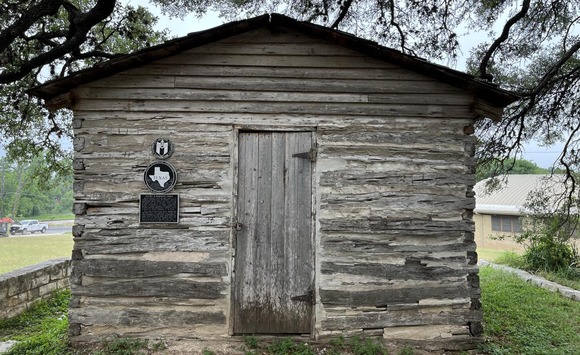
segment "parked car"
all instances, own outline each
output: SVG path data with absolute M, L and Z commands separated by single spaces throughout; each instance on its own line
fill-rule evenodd
M 10 230 L 11 234 L 25 234 L 37 232 L 45 233 L 49 229 L 48 224 L 44 223 L 41 223 L 37 220 L 23 220 L 11 225 Z
M 8 237 L 8 224 L 6 223 L 0 223 L 0 238 L 3 237 Z

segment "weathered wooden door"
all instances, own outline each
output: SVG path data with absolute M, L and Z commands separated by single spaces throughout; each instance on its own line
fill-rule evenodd
M 314 275 L 314 262 L 312 236 L 312 163 L 309 152 L 312 147 L 312 132 L 240 132 L 238 156 L 238 186 L 234 289 L 234 334 L 305 334 L 311 331 Z

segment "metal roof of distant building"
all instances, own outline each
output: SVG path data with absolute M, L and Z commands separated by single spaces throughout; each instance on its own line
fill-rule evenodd
M 526 174 L 516 174 L 514 175 L 508 175 L 499 189 L 495 189 L 490 192 L 486 190 L 486 185 L 489 179 L 482 180 L 475 185 L 474 190 L 476 194 L 476 206 L 475 213 L 484 214 L 497 214 L 520 215 L 520 211 L 529 195 L 531 193 L 539 189 L 543 190 L 548 189 L 552 190 L 556 193 L 562 191 L 564 176 L 560 175 Z

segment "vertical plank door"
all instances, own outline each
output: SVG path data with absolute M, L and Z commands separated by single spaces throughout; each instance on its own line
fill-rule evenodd
M 233 294 L 234 334 L 305 334 L 311 331 L 312 304 L 310 296 L 314 280 L 314 264 L 312 234 L 312 162 L 304 155 L 292 156 L 310 151 L 312 144 L 312 132 L 241 132 L 239 136 L 238 165 L 238 190 L 234 290 Z

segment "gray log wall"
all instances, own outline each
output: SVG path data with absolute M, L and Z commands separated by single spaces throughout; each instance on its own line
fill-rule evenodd
M 4 319 L 16 316 L 27 310 L 33 305 L 40 300 L 49 298 L 54 291 L 69 288 L 70 259 L 56 259 L 29 266 L 4 274 L 0 274 L 0 319 Z
M 314 236 L 316 279 L 314 337 L 359 333 L 378 334 L 390 339 L 468 340 L 481 334 L 481 317 L 472 214 L 474 206 L 474 138 L 468 134 L 476 116 L 473 107 L 474 98 L 460 90 L 396 66 L 297 33 L 264 29 L 226 39 L 88 84 L 74 91 L 76 224 L 70 324 L 74 340 L 89 340 L 112 333 L 140 336 L 215 337 L 231 334 L 230 311 L 234 248 L 232 227 L 236 192 L 237 134 L 242 130 L 315 131 L 318 155 L 314 164 Z M 180 223 L 176 225 L 138 225 L 139 194 L 148 192 L 143 182 L 143 169 L 153 161 L 150 145 L 155 139 L 167 137 L 173 141 L 176 151 L 168 161 L 178 170 L 178 182 L 174 192 L 180 194 Z

